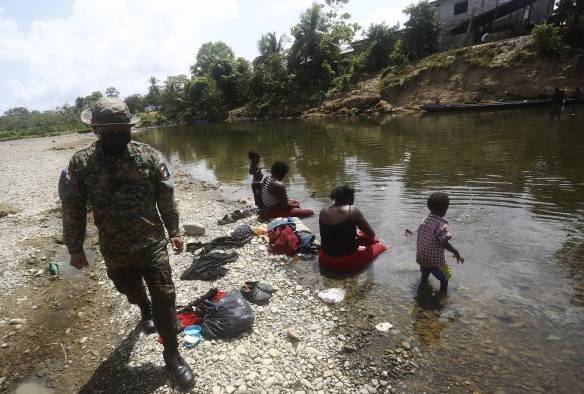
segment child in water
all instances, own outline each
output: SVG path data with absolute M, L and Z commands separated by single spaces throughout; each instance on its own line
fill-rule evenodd
M 260 153 L 253 151 L 249 151 L 248 156 L 250 161 L 249 174 L 253 176 L 252 183 L 252 193 L 253 191 L 255 205 L 259 208 L 263 208 L 261 196 L 261 190 L 263 177 L 262 168 L 260 164 L 261 158 Z
M 448 223 L 444 218 L 449 206 L 449 198 L 446 193 L 438 192 L 434 192 L 429 197 L 427 201 L 427 205 L 430 211 L 430 215 L 423 219 L 419 227 L 417 237 L 417 246 L 416 261 L 420 266 L 422 283 L 427 283 L 430 273 L 440 281 L 440 293 L 446 293 L 451 273 L 450 269 L 447 264 L 445 256 L 445 250 L 452 252 L 458 263 L 465 263 L 457 249 L 450 244 L 451 235 L 448 229 Z

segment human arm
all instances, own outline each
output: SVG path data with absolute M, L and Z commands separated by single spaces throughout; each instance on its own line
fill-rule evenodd
M 360 231 L 361 230 L 365 235 L 369 239 L 375 239 L 375 232 L 359 209 L 355 207 L 351 207 L 351 217 L 354 221 Z
M 86 257 L 83 248 L 85 236 L 87 220 L 87 195 L 80 172 L 80 159 L 74 156 L 71 160 L 68 167 L 61 174 L 58 189 L 62 205 L 63 227 L 63 240 L 70 254 L 70 264 L 76 268 L 80 269 L 88 265 Z
M 458 250 L 449 242 L 452 237 L 450 233 L 446 224 L 442 224 L 436 231 L 436 236 L 438 240 L 444 248 L 452 253 L 457 260 L 458 263 L 464 263 L 464 258 L 460 254 Z
M 173 250 L 177 253 L 181 253 L 184 246 L 184 242 L 180 234 L 179 225 L 179 215 L 174 195 L 174 183 L 171 175 L 166 163 L 162 163 L 156 153 L 152 151 L 154 169 L 155 183 L 156 203 L 162 219 L 167 230 Z
M 452 253 L 457 260 L 458 263 L 464 264 L 464 258 L 461 256 L 459 252 L 455 247 L 451 245 L 449 241 L 446 241 L 446 242 L 442 244 L 444 248 Z

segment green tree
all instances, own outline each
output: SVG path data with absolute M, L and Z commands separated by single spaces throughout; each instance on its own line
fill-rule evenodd
M 440 31 L 440 24 L 438 16 L 435 9 L 427 0 L 423 0 L 416 4 L 409 5 L 404 12 L 410 18 L 405 22 L 404 37 L 404 43 L 410 55 L 414 59 L 419 59 L 427 56 L 437 51 Z
M 324 93 L 339 70 L 340 46 L 351 42 L 358 28 L 356 24 L 348 22 L 350 15 L 345 13 L 341 15 L 340 10 L 349 0 L 327 0 L 325 6 L 315 3 L 301 15 L 300 20 L 290 31 L 294 40 L 289 52 L 288 61 L 289 68 L 297 88 L 301 91 L 306 90 L 319 90 Z
M 294 38 L 294 41 L 289 51 L 288 64 L 296 82 L 301 90 L 311 87 L 323 89 L 327 87 L 330 83 L 334 76 L 330 64 L 331 62 L 336 63 L 339 55 L 339 48 L 327 33 L 328 29 L 327 21 L 323 11 L 323 6 L 315 3 L 301 15 L 299 23 L 292 28 L 291 33 Z
M 203 45 L 196 56 L 197 62 L 191 67 L 192 77 L 205 77 L 210 79 L 214 82 L 221 93 L 224 102 L 227 107 L 231 107 L 243 104 L 247 98 L 251 76 L 251 68 L 249 62 L 242 58 L 235 58 L 234 54 L 231 48 L 222 42 L 210 42 Z
M 114 87 L 108 87 L 105 92 L 107 97 L 114 98 L 120 97 L 119 96 L 120 94 L 118 90 Z
M 284 35 L 277 37 L 275 32 L 269 32 L 262 35 L 258 43 L 258 49 L 260 53 L 260 57 L 267 57 L 278 54 L 282 54 L 284 50 L 283 46 L 286 36 Z
M 188 96 L 189 104 L 188 117 L 194 119 L 202 119 L 211 120 L 217 118 L 222 108 L 222 100 L 221 95 L 216 86 L 213 80 L 206 77 L 194 77 L 189 83 L 188 88 Z
M 253 69 L 251 78 L 249 91 L 250 99 L 254 105 L 259 106 L 272 104 L 275 99 L 282 98 L 285 94 L 288 87 L 289 81 L 284 48 L 285 34 L 278 38 L 275 33 L 267 33 L 262 35 L 258 43 L 258 48 L 260 55 L 253 60 Z
M 167 118 L 174 121 L 184 121 L 188 107 L 187 88 L 189 85 L 189 78 L 183 74 L 174 76 L 168 76 L 164 83 L 161 93 L 160 100 L 162 114 Z
M 145 105 L 149 105 L 158 106 L 160 103 L 161 88 L 160 88 L 158 79 L 152 75 L 148 80 L 149 85 L 148 89 L 148 93 L 145 98 Z
M 97 101 L 103 97 L 103 94 L 99 91 L 94 91 L 94 92 L 87 96 L 83 97 L 77 97 L 75 101 L 75 108 L 77 111 L 81 111 L 87 108 L 89 108 L 93 106 Z
M 144 109 L 145 105 L 145 101 L 143 97 L 139 94 L 135 94 L 130 96 L 129 96 L 124 100 L 129 109 L 131 113 L 142 112 Z
M 383 69 L 389 65 L 389 56 L 397 41 L 397 27 L 389 27 L 384 23 L 379 24 L 372 24 L 364 35 L 367 42 L 367 47 L 365 51 L 364 64 L 365 71 L 375 71 Z
M 223 42 L 219 41 L 217 42 L 208 42 L 202 45 L 196 56 L 196 63 L 191 68 L 192 77 L 209 76 L 215 66 L 219 63 L 223 63 L 233 61 L 236 59 L 232 49 L 226 44 Z

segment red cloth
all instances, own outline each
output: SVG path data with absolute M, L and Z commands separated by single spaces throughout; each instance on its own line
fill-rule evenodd
M 289 217 L 297 217 L 302 218 L 309 217 L 314 215 L 314 211 L 310 209 L 302 208 L 288 208 L 284 209 L 281 208 L 277 209 L 268 209 L 268 218 Z
M 283 226 L 279 226 L 272 230 L 268 232 L 270 253 L 278 254 L 295 255 L 299 246 L 299 242 L 298 237 L 289 225 L 285 225 Z
M 388 246 L 379 243 L 379 240 L 376 236 L 373 240 L 368 238 L 360 231 L 358 231 L 357 236 L 358 250 L 351 254 L 351 255 L 336 257 L 329 256 L 321 249 L 319 253 L 319 261 L 322 266 L 333 271 L 344 273 L 354 273 L 362 270 L 365 266 L 376 258 L 381 253 L 388 249 Z

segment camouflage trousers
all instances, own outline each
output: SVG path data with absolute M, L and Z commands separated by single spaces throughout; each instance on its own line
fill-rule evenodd
M 151 296 L 153 317 L 154 323 L 159 334 L 164 337 L 176 336 L 177 330 L 177 325 L 175 299 L 175 288 L 172 279 L 172 271 L 170 266 L 166 239 L 135 253 L 127 255 L 110 255 L 104 254 L 108 277 L 112 280 L 117 290 L 126 296 L 129 302 L 138 306 L 144 305 L 147 301 L 146 285 Z

